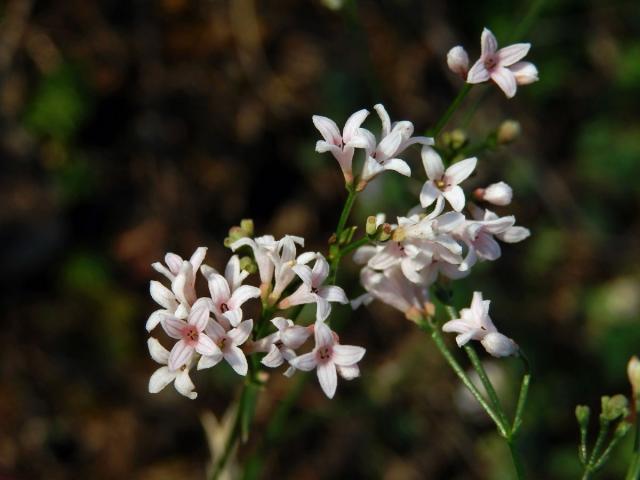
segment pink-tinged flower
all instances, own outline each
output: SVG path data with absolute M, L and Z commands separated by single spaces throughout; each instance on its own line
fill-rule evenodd
M 317 322 L 314 327 L 315 347 L 312 352 L 297 357 L 291 360 L 291 366 L 303 371 L 309 371 L 316 369 L 320 385 L 329 399 L 334 397 L 337 386 L 337 373 L 349 380 L 358 376 L 359 372 L 357 365 L 367 351 L 362 347 L 346 345 L 341 345 L 337 342 L 336 337 L 329 327 L 323 322 Z
M 476 340 L 481 342 L 487 352 L 493 356 L 498 357 L 513 355 L 518 351 L 518 347 L 516 343 L 504 335 L 498 332 L 489 315 L 490 300 L 483 300 L 482 292 L 474 292 L 471 307 L 460 310 L 460 318 L 448 321 L 444 324 L 442 328 L 444 332 L 452 332 L 457 333 L 456 342 L 460 348 L 471 340 Z
M 259 237 L 251 238 L 247 237 L 241 238 L 230 245 L 231 251 L 235 251 L 244 246 L 251 248 L 253 252 L 255 261 L 257 265 L 261 283 L 266 288 L 271 282 L 273 278 L 274 266 L 269 254 L 277 248 L 278 243 L 271 234 Z
M 475 190 L 474 194 L 478 199 L 500 206 L 505 206 L 510 204 L 512 199 L 513 193 L 512 188 L 503 181 L 492 184 L 485 188 L 479 188 Z
M 467 53 L 465 49 L 461 46 L 456 46 L 451 48 L 447 55 L 447 63 L 450 70 L 464 79 L 466 79 L 468 73 L 469 67 L 469 58 Z
M 229 325 L 236 327 L 242 319 L 242 305 L 251 298 L 256 298 L 260 296 L 260 291 L 257 287 L 246 285 L 239 286 L 232 291 L 226 278 L 221 275 L 215 273 L 211 273 L 208 278 L 208 283 L 211 296 L 210 308 L 217 320 L 227 327 Z
M 167 365 L 169 360 L 170 352 L 163 347 L 156 338 L 149 338 L 147 344 L 152 359 L 163 366 L 157 369 L 150 378 L 148 388 L 150 393 L 157 393 L 164 389 L 169 383 L 173 382 L 176 389 L 179 393 L 191 399 L 195 399 L 198 395 L 194 391 L 195 387 L 189 376 L 190 362 L 176 370 L 171 370 Z
M 329 151 L 338 162 L 343 173 L 346 183 L 350 184 L 353 180 L 352 163 L 354 152 L 354 147 L 353 142 L 356 138 L 360 127 L 369 113 L 366 109 L 362 109 L 349 117 L 341 133 L 334 121 L 326 117 L 315 115 L 312 118 L 314 124 L 324 139 L 316 143 L 316 152 L 323 153 Z
M 249 272 L 240 268 L 240 261 L 238 255 L 233 255 L 229 260 L 225 268 L 224 276 L 227 281 L 231 292 L 234 292 L 237 288 L 241 286 L 243 281 L 248 277 Z M 207 265 L 201 265 L 201 271 L 205 278 L 208 280 L 211 275 L 220 273 L 217 270 Z
M 302 346 L 310 336 L 312 331 L 310 328 L 293 324 L 293 320 L 278 317 L 271 320 L 278 330 L 272 337 L 267 356 L 262 359 L 261 363 L 268 367 L 273 368 L 280 367 L 285 361 L 289 362 L 296 357 L 295 350 Z M 295 373 L 295 368 L 290 366 L 285 373 L 285 376 L 289 377 Z
M 481 57 L 470 69 L 467 76 L 467 82 L 473 84 L 481 83 L 492 79 L 508 98 L 512 98 L 517 90 L 517 85 L 531 83 L 538 79 L 536 67 L 530 62 L 518 62 L 526 56 L 530 48 L 530 43 L 521 43 L 508 46 L 498 50 L 497 38 L 485 27 L 481 37 Z
M 495 237 L 506 243 L 517 243 L 524 240 L 530 236 L 530 230 L 524 227 L 513 225 L 495 234 Z M 501 218 L 495 213 L 487 209 L 480 208 L 474 204 L 470 203 L 468 207 L 474 219 L 480 221 L 490 222 L 498 220 Z
M 167 253 L 165 257 L 166 266 L 159 262 L 152 263 L 152 267 L 171 281 L 171 291 L 155 280 L 151 282 L 150 291 L 152 298 L 164 308 L 154 311 L 147 320 L 146 329 L 150 331 L 155 328 L 165 315 L 169 314 L 182 318 L 186 318 L 190 307 L 196 299 L 195 285 L 196 273 L 205 257 L 207 248 L 199 246 L 188 261 L 173 253 Z
M 409 281 L 398 267 L 394 267 L 387 269 L 382 272 L 377 272 L 367 266 L 361 270 L 360 279 L 362 285 L 370 296 L 356 299 L 352 302 L 352 306 L 355 310 L 361 303 L 367 304 L 374 298 L 379 300 L 395 308 L 407 316 L 411 316 L 416 313 L 426 313 L 430 306 L 429 294 L 427 286 L 419 285 Z
M 218 364 L 222 359 L 226 360 L 233 369 L 240 375 L 247 375 L 248 367 L 246 356 L 240 347 L 249 337 L 253 328 L 253 322 L 250 318 L 249 320 L 243 321 L 235 328 L 225 331 L 222 325 L 214 320 L 210 321 L 206 328 L 206 333 L 214 341 L 214 348 L 212 353 L 202 356 L 199 361 L 197 367 L 198 370 L 209 368 Z
M 279 299 L 283 292 L 296 277 L 293 267 L 298 264 L 306 264 L 316 258 L 316 252 L 307 252 L 303 253 L 296 258 L 296 243 L 304 247 L 304 238 L 287 235 L 279 240 L 277 250 L 268 253 L 274 265 L 274 286 L 269 296 L 269 300 L 271 304 L 275 303 Z
M 161 324 L 167 334 L 178 341 L 171 350 L 168 360 L 168 365 L 170 370 L 174 371 L 185 365 L 189 365 L 195 351 L 203 355 L 210 355 L 214 353 L 216 348 L 214 342 L 207 335 L 204 331 L 208 324 L 210 311 L 208 306 L 209 302 L 207 298 L 201 298 L 195 302 L 186 321 L 173 317 L 165 317 Z
M 411 169 L 405 161 L 396 157 L 412 144 L 433 145 L 433 138 L 420 136 L 413 137 L 414 125 L 408 121 L 402 121 L 391 123 L 390 117 L 382 104 L 378 104 L 373 107 L 379 115 L 382 125 L 381 139 L 379 143 L 374 135 L 368 130 L 360 129 L 358 139 L 354 141 L 354 145 L 365 149 L 366 156 L 360 181 L 357 188 L 362 191 L 366 184 L 383 171 L 392 170 L 406 176 L 411 176 Z
M 344 304 L 349 302 L 342 288 L 335 286 L 322 286 L 329 274 L 329 264 L 322 255 L 318 253 L 318 257 L 312 269 L 306 265 L 296 265 L 292 267 L 295 272 L 301 279 L 303 283 L 298 288 L 298 289 L 279 303 L 279 309 L 285 309 L 297 305 L 312 303 L 316 303 L 317 307 L 316 316 L 316 322 L 322 322 L 329 316 L 331 309 L 330 302 L 338 302 Z
M 444 200 L 446 199 L 454 210 L 458 212 L 462 210 L 465 204 L 465 197 L 463 189 L 458 185 L 467 178 L 473 171 L 477 163 L 477 157 L 468 158 L 455 163 L 445 170 L 442 160 L 438 153 L 433 149 L 425 146 L 422 150 L 422 157 L 423 163 L 428 179 L 423 186 L 420 195 L 420 200 L 422 207 L 426 208 L 436 201 L 435 212 L 440 213 L 444 208 Z

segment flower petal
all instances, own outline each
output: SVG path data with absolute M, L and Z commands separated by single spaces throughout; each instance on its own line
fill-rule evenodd
M 330 314 L 331 310 L 331 305 L 327 300 L 320 296 L 316 295 L 316 303 L 317 307 L 316 314 L 316 323 L 320 322 L 324 322 Z
M 154 301 L 166 309 L 172 311 L 174 311 L 177 306 L 174 293 L 159 282 L 154 280 L 150 282 L 150 294 Z
M 460 161 L 455 163 L 448 168 L 445 173 L 445 177 L 451 184 L 458 185 L 467 178 L 468 178 L 475 168 L 477 164 L 477 157 L 472 157 Z
M 205 328 L 208 322 L 210 313 L 208 299 L 202 298 L 197 300 L 192 307 L 188 317 L 188 323 L 196 327 L 199 332 L 202 332 Z
M 424 168 L 428 178 L 431 180 L 439 180 L 443 177 L 445 169 L 444 170 L 444 165 L 440 156 L 436 151 L 436 150 L 428 146 L 424 146 L 421 151 L 421 156 Z
M 168 365 L 170 369 L 175 371 L 184 365 L 188 364 L 194 352 L 194 348 L 190 346 L 183 340 L 179 340 L 174 346 L 171 351 L 169 356 Z
M 197 370 L 201 370 L 205 369 L 210 368 L 218 364 L 224 358 L 222 351 L 218 349 L 213 355 L 207 356 L 201 356 L 199 361 L 197 365 Z
M 193 383 L 190 378 L 188 369 L 184 369 L 178 373 L 175 380 L 174 385 L 177 391 L 181 394 L 193 400 L 193 399 L 197 398 L 197 393 L 193 391 L 195 389 L 195 385 Z
M 242 285 L 235 290 L 232 295 L 228 302 L 229 309 L 233 309 L 240 308 L 244 303 L 250 299 L 260 297 L 260 289 L 256 287 L 248 285 Z
M 253 328 L 253 320 L 249 319 L 240 323 L 237 327 L 230 330 L 227 335 L 232 341 L 233 345 L 238 346 L 243 344 L 248 338 Z
M 407 163 L 403 160 L 398 158 L 392 158 L 384 162 L 384 170 L 390 170 L 395 171 L 399 173 L 404 176 L 409 177 L 411 176 L 411 169 Z
M 349 117 L 346 122 L 344 127 L 343 132 L 342 138 L 344 143 L 348 143 L 357 133 L 360 127 L 366 118 L 369 114 L 369 110 L 363 109 L 356 112 Z
M 149 317 L 146 323 L 145 328 L 149 332 L 155 328 L 168 313 L 167 310 L 160 309 L 153 312 Z
M 297 369 L 304 371 L 310 371 L 314 369 L 317 365 L 317 361 L 316 357 L 315 352 L 311 352 L 296 357 L 290 360 L 290 364 Z
M 349 366 L 359 362 L 363 357 L 366 351 L 365 348 L 357 346 L 337 344 L 333 346 L 333 352 L 332 361 L 336 364 L 342 366 Z
M 169 268 L 172 274 L 176 275 L 180 269 L 181 265 L 182 265 L 183 261 L 182 257 L 174 253 L 170 252 L 165 255 L 165 262 Z
M 499 87 L 505 94 L 507 98 L 511 98 L 515 96 L 517 89 L 517 85 L 515 75 L 507 68 L 496 68 L 491 74 L 491 78 Z
M 437 198 L 441 196 L 441 192 L 435 185 L 433 181 L 429 180 L 430 181 L 425 182 L 421 190 L 420 195 L 420 202 L 422 207 L 426 208 L 432 204 Z
M 176 378 L 176 372 L 172 372 L 168 367 L 164 366 L 156 370 L 151 376 L 149 382 L 148 389 L 150 393 L 157 393 L 164 389 L 164 388 Z
M 496 38 L 490 30 L 484 27 L 481 37 L 481 56 L 484 57 L 495 53 L 497 49 L 498 44 Z
M 351 380 L 356 378 L 360 376 L 360 370 L 357 364 L 353 364 L 355 365 L 345 366 L 337 365 L 337 371 L 340 376 L 346 380 Z
M 221 275 L 216 273 L 212 273 L 208 278 L 208 284 L 211 295 L 213 302 L 217 304 L 224 303 L 228 301 L 230 297 L 230 292 L 229 285 L 226 279 Z
M 167 365 L 169 356 L 169 351 L 162 346 L 159 341 L 155 338 L 152 337 L 148 339 L 147 343 L 150 355 L 153 360 L 160 364 Z
M 338 302 L 344 304 L 348 303 L 348 299 L 344 291 L 341 287 L 335 286 L 324 286 L 319 289 L 318 295 L 324 298 L 330 302 Z
M 327 261 L 321 256 L 319 256 L 316 261 L 312 270 L 311 275 L 311 284 L 315 287 L 319 287 L 324 282 L 327 277 L 329 273 L 329 265 Z
M 326 142 L 332 144 L 337 145 L 341 144 L 342 138 L 338 127 L 334 121 L 324 116 L 314 115 L 312 118 L 313 123 L 320 133 Z
M 207 247 L 198 247 L 190 258 L 189 262 L 192 266 L 194 272 L 197 271 L 204 260 L 207 252 Z
M 171 338 L 178 339 L 182 339 L 182 332 L 187 325 L 186 321 L 180 320 L 173 316 L 166 315 L 161 323 L 162 326 L 165 331 Z
M 195 346 L 195 350 L 202 355 L 206 356 L 210 355 L 214 355 L 218 351 L 220 350 L 218 346 L 214 343 L 212 339 L 205 334 L 200 334 L 198 338 L 198 342 Z
M 459 212 L 464 208 L 465 204 L 465 197 L 462 188 L 456 185 L 443 192 L 443 195 L 447 200 L 454 210 Z
M 272 345 L 270 350 L 268 354 L 261 360 L 261 363 L 266 366 L 272 368 L 276 368 L 280 366 L 284 361 L 284 359 L 278 348 L 274 345 Z
M 373 107 L 378 115 L 382 124 L 382 129 L 381 133 L 382 137 L 386 136 L 390 133 L 391 129 L 391 121 L 389 116 L 385 108 L 382 104 L 377 104 Z
M 292 349 L 296 349 L 303 345 L 308 338 L 312 334 L 308 328 L 301 326 L 293 326 L 285 329 L 281 334 L 281 340 L 284 345 Z
M 322 389 L 329 399 L 334 397 L 337 386 L 337 377 L 336 366 L 331 362 L 326 362 L 328 363 L 319 364 L 317 368 L 317 374 L 320 385 Z
M 466 82 L 470 84 L 476 84 L 485 82 L 490 79 L 490 74 L 485 66 L 484 62 L 481 58 L 472 66 L 467 75 Z
M 538 71 L 535 65 L 529 62 L 518 62 L 508 68 L 514 75 L 516 79 L 516 83 L 519 85 L 526 85 L 538 81 L 539 77 L 538 75 Z
M 242 321 L 243 315 L 243 311 L 239 308 L 237 309 L 229 310 L 221 315 L 231 326 L 235 327 Z
M 312 272 L 311 268 L 306 265 L 292 265 L 292 270 L 298 275 L 305 285 L 312 286 Z
M 248 370 L 248 365 L 247 360 L 243 351 L 239 348 L 235 346 L 231 346 L 224 350 L 224 358 L 235 371 L 240 375 L 245 376 Z
M 499 61 L 499 65 L 503 67 L 508 67 L 512 65 L 520 60 L 526 56 L 530 49 L 531 45 L 530 43 L 518 43 L 503 48 L 498 50 L 497 54 Z
M 327 347 L 331 347 L 335 344 L 335 340 L 332 332 L 330 328 L 325 323 L 321 322 L 316 322 L 314 326 L 314 333 L 315 343 L 316 349 L 321 348 Z

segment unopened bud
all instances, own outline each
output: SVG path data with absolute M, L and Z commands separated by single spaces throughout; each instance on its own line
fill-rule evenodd
M 516 140 L 519 136 L 521 132 L 521 127 L 519 122 L 512 120 L 506 120 L 502 122 L 498 128 L 496 136 L 497 143 L 501 145 L 505 145 L 511 143 Z
M 490 332 L 481 341 L 481 343 L 487 352 L 494 357 L 503 357 L 515 354 L 518 350 L 518 346 L 513 340 L 498 332 Z
M 633 393 L 636 398 L 640 398 L 640 361 L 637 356 L 633 356 L 630 360 L 628 364 L 627 371 L 630 383 L 632 387 Z
M 614 432 L 614 438 L 621 438 L 625 436 L 631 428 L 632 424 L 627 421 L 621 421 L 617 426 Z
M 447 57 L 447 64 L 450 70 L 461 77 L 466 80 L 467 75 L 469 68 L 469 58 L 467 53 L 462 46 L 455 46 L 448 52 Z
M 243 270 L 247 271 L 248 273 L 252 274 L 257 272 L 257 266 L 253 259 L 249 257 L 245 256 L 240 259 L 240 269 Z
M 503 181 L 492 184 L 485 188 L 479 188 L 474 191 L 474 195 L 478 200 L 482 200 L 494 204 L 494 205 L 505 206 L 511 203 L 513 192 L 511 187 Z
M 366 221 L 366 233 L 368 236 L 372 236 L 376 234 L 377 230 L 377 221 L 375 216 L 369 216 Z
M 577 421 L 581 429 L 587 429 L 590 416 L 590 408 L 585 405 L 577 405 L 576 408 L 575 413 Z
M 538 81 L 538 71 L 534 64 L 527 62 L 519 62 L 509 67 L 509 70 L 511 70 L 515 77 L 516 81 L 518 85 L 526 85 Z
M 384 223 L 379 229 L 377 237 L 377 240 L 384 242 L 388 241 L 391 237 L 393 233 L 393 230 L 391 225 L 387 223 Z
M 628 401 L 626 397 L 620 394 L 610 397 L 604 395 L 601 399 L 602 410 L 600 416 L 602 420 L 611 422 L 621 416 L 626 416 L 628 413 Z
M 246 236 L 251 237 L 253 237 L 254 233 L 254 223 L 252 219 L 242 219 L 240 223 L 240 229 L 244 232 Z

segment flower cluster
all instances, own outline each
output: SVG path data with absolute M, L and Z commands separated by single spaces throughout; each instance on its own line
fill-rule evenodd
M 441 277 L 452 280 L 467 276 L 478 261 L 495 261 L 501 256 L 500 242 L 515 243 L 529 237 L 529 229 L 515 225 L 515 216 L 500 216 L 488 209 L 469 202 L 461 185 L 474 171 L 477 165 L 476 157 L 464 159 L 445 167 L 443 160 L 436 150 L 428 145 L 422 148 L 422 159 L 427 178 L 420 192 L 420 206 L 413 209 L 404 217 L 398 217 L 389 240 L 361 247 L 355 253 L 354 260 L 363 266 L 360 274 L 361 282 L 367 293 L 352 302 L 354 308 L 375 298 L 396 308 L 413 320 L 431 315 L 433 308 L 429 300 L 429 289 Z M 500 356 L 513 354 L 517 349 L 515 343 L 498 332 L 488 315 L 488 301 L 483 302 L 481 292 L 476 292 L 471 308 L 461 311 L 461 318 L 445 324 L 444 331 L 459 332 L 458 343 L 461 347 L 470 340 L 479 340 L 491 355 Z M 486 203 L 504 206 L 510 203 L 513 191 L 505 182 L 499 182 L 476 190 L 475 197 Z
M 167 278 L 170 283 L 168 287 L 157 281 L 150 282 L 151 298 L 162 307 L 150 315 L 146 327 L 150 332 L 159 326 L 174 343 L 169 351 L 155 338 L 149 338 L 148 345 L 151 357 L 161 365 L 150 378 L 149 391 L 155 394 L 172 382 L 180 393 L 190 398 L 196 398 L 195 387 L 188 374 L 194 366 L 198 370 L 209 369 L 224 360 L 240 375 L 248 375 L 247 354 L 265 354 L 261 360 L 262 365 L 272 368 L 288 363 L 285 375 L 291 376 L 297 369 L 307 371 L 315 368 L 322 388 L 328 397 L 334 397 L 337 385 L 337 373 L 347 380 L 359 376 L 358 362 L 364 357 L 365 348 L 340 344 L 337 336 L 326 323 L 331 311 L 331 302 L 348 303 L 346 295 L 340 287 L 325 284 L 329 273 L 328 261 L 318 252 L 306 252 L 296 255 L 297 246 L 304 246 L 304 238 L 287 235 L 278 241 L 272 236 L 255 237 L 242 235 L 229 245 L 233 251 L 248 250 L 253 258 L 232 255 L 223 274 L 203 263 L 207 248 L 201 247 L 187 261 L 172 252 L 165 256 L 165 265 L 156 262 L 152 267 Z M 269 318 L 273 313 L 304 304 L 316 304 L 316 322 L 308 326 L 296 325 L 293 319 L 277 316 Z M 258 322 L 243 317 L 246 302 L 258 298 L 262 300 L 262 315 Z M 208 286 L 208 295 L 199 297 L 195 287 L 198 270 Z M 254 269 L 258 271 L 261 287 L 242 284 Z M 316 346 L 310 352 L 299 355 L 295 352 L 302 347 L 313 334 Z
M 515 44 L 499 49 L 497 41 L 492 32 L 485 28 L 481 36 L 481 56 L 469 69 L 469 57 L 463 46 L 454 46 L 447 55 L 447 62 L 450 70 L 465 79 L 467 83 L 472 84 L 482 83 L 491 80 L 501 89 L 508 98 L 515 96 L 518 85 L 524 85 L 532 83 L 538 80 L 538 71 L 533 63 L 521 61 L 527 54 L 530 48 L 530 43 L 523 43 Z

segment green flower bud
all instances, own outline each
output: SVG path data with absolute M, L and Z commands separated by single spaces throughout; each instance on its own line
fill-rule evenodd
M 388 240 L 392 237 L 393 230 L 390 224 L 386 223 L 385 223 L 379 228 L 377 236 L 377 240 L 384 242 Z
M 376 234 L 377 228 L 377 224 L 376 217 L 374 216 L 369 216 L 366 221 L 366 233 L 368 236 L 372 236 Z
M 252 274 L 257 272 L 257 266 L 253 259 L 251 257 L 245 256 L 240 259 L 240 269 L 248 272 Z
M 254 233 L 254 223 L 252 219 L 242 219 L 240 223 L 240 229 L 246 234 L 243 236 L 252 237 L 253 237 Z
M 602 410 L 600 416 L 601 419 L 605 421 L 612 421 L 621 416 L 625 417 L 628 413 L 628 399 L 623 395 L 618 394 L 612 397 L 604 396 L 601 399 Z
M 507 120 L 502 122 L 498 128 L 496 134 L 497 143 L 501 145 L 505 145 L 511 143 L 517 139 L 521 132 L 521 127 L 519 122 L 512 120 Z
M 585 429 L 587 428 L 590 416 L 590 408 L 585 405 L 577 405 L 575 411 L 576 418 L 580 427 Z

